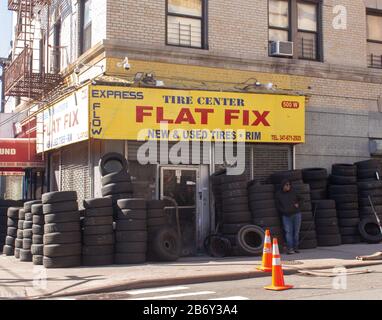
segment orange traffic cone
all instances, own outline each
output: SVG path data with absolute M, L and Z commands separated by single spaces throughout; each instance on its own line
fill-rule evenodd
M 262 265 L 261 267 L 257 267 L 257 270 L 260 270 L 264 272 L 272 272 L 272 251 L 271 236 L 270 231 L 268 228 L 265 233 L 265 237 L 263 251 L 262 261 Z
M 282 271 L 281 261 L 278 244 L 277 238 L 273 238 L 273 245 L 272 266 L 272 285 L 264 287 L 265 289 L 278 291 L 285 290 L 292 288 L 294 287 L 290 285 L 286 285 L 284 282 L 283 269 Z

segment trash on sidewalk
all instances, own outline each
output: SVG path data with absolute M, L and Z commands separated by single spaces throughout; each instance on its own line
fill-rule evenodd
M 368 260 L 382 260 L 382 252 L 377 252 L 371 255 L 359 256 L 356 257 L 357 260 L 365 261 Z
M 328 271 L 316 270 L 318 271 L 312 270 L 298 270 L 298 273 L 302 275 L 310 276 L 325 277 L 334 277 L 338 276 L 338 274 L 334 272 L 333 271 L 333 270 Z M 346 275 L 357 275 L 362 274 L 371 273 L 375 272 L 372 270 L 367 269 L 363 270 L 359 270 L 353 271 L 346 270 Z

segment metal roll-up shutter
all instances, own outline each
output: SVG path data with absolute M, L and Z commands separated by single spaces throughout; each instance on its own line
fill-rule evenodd
M 81 207 L 82 205 L 82 200 L 91 197 L 90 178 L 90 174 L 88 164 L 88 146 L 87 142 L 82 142 L 80 143 L 74 144 L 63 148 L 61 154 L 61 191 L 72 191 L 72 190 L 77 192 L 78 201 Z
M 282 171 L 291 169 L 292 155 L 292 145 L 267 145 L 253 144 L 253 173 L 254 179 L 260 182 L 264 182 L 268 183 L 270 175 L 278 171 Z

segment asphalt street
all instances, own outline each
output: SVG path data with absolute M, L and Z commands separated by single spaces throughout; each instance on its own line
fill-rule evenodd
M 263 287 L 271 284 L 271 277 L 266 277 L 234 281 L 217 282 L 188 285 L 142 289 L 119 292 L 115 293 L 91 295 L 86 296 L 65 298 L 66 299 L 86 300 L 90 299 L 131 300 L 243 300 L 337 300 L 382 300 L 382 265 L 365 268 L 355 268 L 347 270 L 341 269 L 325 270 L 318 276 L 299 274 L 285 276 L 285 283 L 294 285 L 294 289 L 278 292 L 265 290 Z M 366 272 L 357 274 L 346 274 L 346 272 Z

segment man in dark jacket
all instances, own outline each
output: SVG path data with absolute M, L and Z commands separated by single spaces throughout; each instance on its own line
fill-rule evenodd
M 281 185 L 281 189 L 276 194 L 276 206 L 282 218 L 283 225 L 286 236 L 287 248 L 287 254 L 299 253 L 298 249 L 299 241 L 299 234 L 301 226 L 301 213 L 299 207 L 300 198 L 292 188 L 290 181 L 284 180 Z

